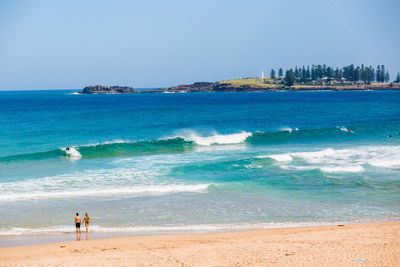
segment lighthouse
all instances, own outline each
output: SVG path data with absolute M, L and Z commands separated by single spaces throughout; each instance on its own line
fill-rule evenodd
M 261 75 L 260 79 L 263 80 L 264 78 L 264 70 L 262 68 Z

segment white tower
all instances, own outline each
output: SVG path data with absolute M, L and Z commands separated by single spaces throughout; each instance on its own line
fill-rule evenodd
M 264 79 L 264 70 L 262 68 L 261 75 L 261 79 Z

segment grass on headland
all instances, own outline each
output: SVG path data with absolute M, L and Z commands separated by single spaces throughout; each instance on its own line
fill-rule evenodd
M 347 83 L 339 84 L 341 83 L 331 84 L 313 84 L 315 85 L 308 84 L 304 84 L 296 83 L 292 86 L 290 88 L 286 86 L 284 78 L 274 78 L 276 79 L 268 78 L 261 79 L 259 78 L 244 78 L 240 79 L 234 79 L 223 81 L 217 83 L 231 87 L 241 87 L 246 86 L 251 88 L 287 90 L 305 90 L 303 89 L 312 90 L 326 89 L 337 90 L 360 90 L 367 89 L 372 90 L 376 89 L 378 90 L 387 87 L 392 87 L 395 89 L 399 88 L 398 84 L 384 83 L 373 83 L 369 84 Z
M 272 78 L 264 78 L 263 80 L 258 78 L 245 78 L 241 79 L 235 79 L 218 82 L 217 83 L 230 85 L 234 87 L 238 87 L 247 85 L 253 88 L 275 88 L 283 85 L 284 84 L 280 84 L 272 83 Z

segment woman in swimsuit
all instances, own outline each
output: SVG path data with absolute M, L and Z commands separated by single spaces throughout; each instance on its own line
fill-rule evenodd
M 85 216 L 83 220 L 85 224 L 86 230 L 86 238 L 88 241 L 88 227 L 90 222 L 91 224 L 91 220 L 87 213 L 85 213 Z

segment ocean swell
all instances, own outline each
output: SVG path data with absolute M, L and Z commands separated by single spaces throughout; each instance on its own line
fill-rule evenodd
M 307 129 L 301 130 L 297 129 L 285 128 L 275 132 L 248 132 L 244 131 L 236 133 L 224 134 L 213 132 L 207 135 L 202 135 L 190 130 L 183 131 L 175 136 L 154 140 L 130 141 L 116 140 L 116 141 L 85 145 L 71 146 L 67 151 L 65 147 L 43 152 L 13 155 L 0 157 L 0 162 L 8 162 L 30 160 L 63 159 L 75 160 L 93 158 L 119 157 L 141 155 L 148 155 L 168 153 L 182 153 L 195 150 L 200 147 L 246 144 L 255 146 L 260 145 L 285 144 L 293 142 L 304 142 L 314 141 L 318 139 L 324 140 L 327 138 L 339 138 L 345 136 L 353 136 L 354 131 L 347 130 L 345 131 L 340 128 L 313 129 Z M 287 156 L 280 156 L 276 160 L 290 161 L 291 159 Z
M 85 145 L 75 146 L 71 146 L 67 151 L 66 147 L 43 152 L 23 154 L 13 155 L 4 157 L 0 157 L 0 162 L 8 162 L 30 160 L 61 159 L 67 159 L 71 160 L 96 158 L 117 157 L 125 156 L 146 155 L 169 153 L 181 153 L 194 150 L 196 146 L 225 145 L 244 143 L 248 137 L 252 136 L 252 133 L 247 132 L 243 132 L 231 134 L 215 134 L 208 136 L 202 136 L 193 131 L 181 136 L 177 136 L 155 140 L 131 141 L 116 140 L 116 141 Z

